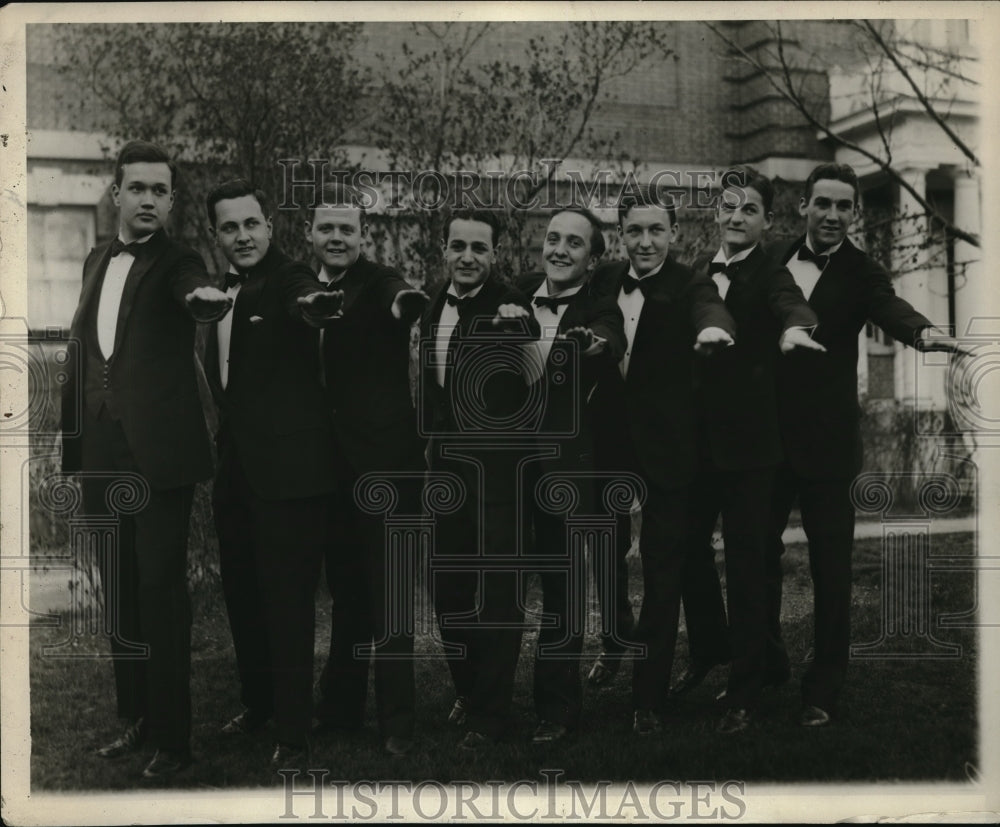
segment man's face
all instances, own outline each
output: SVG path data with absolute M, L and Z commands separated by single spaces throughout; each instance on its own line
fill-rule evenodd
M 254 196 L 246 195 L 236 198 L 220 200 L 215 206 L 216 222 L 214 233 L 218 245 L 229 262 L 239 269 L 246 270 L 257 264 L 266 254 L 270 244 L 272 229 L 270 220 L 265 218 L 260 204 Z
M 123 239 L 126 243 L 148 236 L 163 227 L 172 206 L 174 197 L 169 165 L 159 162 L 136 162 L 123 165 L 121 184 L 112 185 L 112 199 L 120 212 L 119 229 Z
M 852 185 L 846 182 L 832 179 L 820 179 L 815 182 L 808 203 L 804 197 L 800 199 L 799 212 L 806 220 L 806 230 L 813 249 L 819 253 L 842 242 L 846 236 L 849 228 L 857 216 L 857 206 Z
M 765 210 L 762 197 L 756 189 L 750 187 L 744 188 L 735 186 L 727 188 L 722 192 L 717 213 L 717 221 L 720 227 L 721 239 L 727 256 L 731 256 L 760 242 L 765 231 L 772 227 L 773 215 Z
M 490 274 L 496 260 L 496 251 L 493 244 L 491 226 L 483 222 L 461 219 L 454 219 L 449 226 L 448 240 L 444 247 L 444 261 L 446 273 L 451 280 L 458 295 L 463 295 L 483 283 Z
M 315 255 L 328 271 L 332 273 L 342 272 L 355 263 L 360 254 L 362 241 L 368 237 L 370 227 L 363 222 L 360 209 L 345 206 L 325 207 L 315 209 L 312 222 L 306 221 L 306 239 L 311 244 Z
M 624 244 L 633 268 L 640 277 L 652 271 L 661 265 L 667 256 L 670 244 L 677 238 L 677 224 L 671 225 L 670 216 L 666 209 L 658 206 L 637 206 L 630 209 L 626 214 L 618 229 L 619 235 Z
M 543 245 L 542 253 L 546 275 L 551 289 L 563 290 L 577 286 L 596 265 L 596 257 L 591 254 L 591 235 L 595 230 L 583 216 L 572 212 L 562 212 L 553 216 L 549 223 Z

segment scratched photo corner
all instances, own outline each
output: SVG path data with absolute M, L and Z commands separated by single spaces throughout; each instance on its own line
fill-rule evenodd
M 242 21 L 25 23 L 24 297 L 4 287 L 0 364 L 21 391 L 0 422 L 6 512 L 16 489 L 20 548 L 3 547 L 5 631 L 26 639 L 25 722 L 27 792 L 72 803 L 92 793 L 144 793 L 206 818 L 235 792 L 244 798 L 226 818 L 376 820 L 758 819 L 772 791 L 944 789 L 985 799 L 983 769 L 996 761 L 983 735 L 995 702 L 983 693 L 995 644 L 995 472 L 1000 441 L 1000 315 L 981 247 L 994 151 L 983 128 L 990 36 L 968 6 L 917 19 L 616 20 Z

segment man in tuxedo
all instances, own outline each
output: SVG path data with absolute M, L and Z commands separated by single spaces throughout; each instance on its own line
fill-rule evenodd
M 85 514 L 99 517 L 109 514 L 115 490 L 128 485 L 141 500 L 148 485 L 148 499 L 137 513 L 121 515 L 116 549 L 101 549 L 100 568 L 114 664 L 118 714 L 127 722 L 121 737 L 97 751 L 103 758 L 117 758 L 137 750 L 147 739 L 157 751 L 142 774 L 149 779 L 173 775 L 191 761 L 190 639 L 191 613 L 187 584 L 187 537 L 195 483 L 211 476 L 211 453 L 197 385 L 194 358 L 195 323 L 212 321 L 227 312 L 230 300 L 210 283 L 201 258 L 194 251 L 169 239 L 163 228 L 174 199 L 175 167 L 162 149 L 148 142 L 128 142 L 117 155 L 112 197 L 119 214 L 117 238 L 92 250 L 84 264 L 81 296 L 69 333 L 78 344 L 79 361 L 71 366 L 62 399 L 63 472 L 80 474 Z
M 455 512 L 438 517 L 436 542 L 432 552 L 432 597 L 457 699 L 448 720 L 468 728 L 459 746 L 468 752 L 486 748 L 505 732 L 523 627 L 523 607 L 519 586 L 521 574 L 509 559 L 519 554 L 519 469 L 529 452 L 523 440 L 511 440 L 507 433 L 520 422 L 528 404 L 521 345 L 538 336 L 539 327 L 523 294 L 501 282 L 495 272 L 500 226 L 494 213 L 483 210 L 462 210 L 451 214 L 445 224 L 444 263 L 447 278 L 432 297 L 421 322 L 421 425 L 432 436 L 428 449 L 431 473 L 452 474 L 463 486 L 463 500 Z M 487 562 L 490 558 L 507 558 L 491 569 Z M 449 558 L 466 558 L 448 567 Z
M 334 420 L 338 491 L 327 503 L 326 579 L 333 602 L 329 657 L 321 677 L 317 732 L 329 729 L 356 730 L 363 724 L 371 653 L 375 655 L 375 691 L 380 734 L 387 752 L 402 756 L 413 749 L 414 699 L 412 604 L 416 561 L 410 560 L 400 575 L 408 594 L 397 594 L 390 582 L 384 519 L 358 508 L 354 487 L 362 475 L 375 472 L 394 473 L 400 513 L 419 513 L 424 457 L 410 390 L 410 330 L 428 301 L 424 292 L 412 289 L 396 271 L 367 259 L 360 249 L 369 236 L 368 220 L 358 194 L 345 187 L 329 186 L 305 223 L 306 238 L 320 264 L 318 277 L 328 290 L 342 297 L 342 313 L 325 324 L 321 334 L 321 360 L 328 402 Z
M 546 507 L 536 486 L 549 473 L 569 480 L 579 489 L 579 511 L 583 514 L 596 514 L 597 501 L 593 457 L 593 431 L 587 403 L 596 386 L 601 366 L 613 369 L 626 350 L 621 312 L 613 296 L 594 297 L 588 280 L 606 248 L 600 221 L 587 209 L 567 208 L 552 213 L 541 248 L 545 272 L 527 275 L 518 280 L 518 288 L 531 299 L 533 312 L 542 332 L 538 342 L 526 345 L 529 383 L 541 383 L 541 416 L 537 425 L 539 445 L 554 446 L 559 452 L 530 464 L 527 486 L 534 539 L 530 549 L 548 557 L 565 557 L 567 569 L 540 571 L 545 619 L 539 630 L 534 667 L 534 702 L 539 721 L 532 740 L 537 744 L 561 740 L 578 727 L 582 704 L 579 659 L 582 648 L 586 605 L 584 560 L 574 561 L 567 533 L 567 515 Z M 579 572 L 571 564 L 580 562 Z
M 859 214 L 860 191 L 857 176 L 849 165 L 821 164 L 809 174 L 798 209 L 806 224 L 806 233 L 786 246 L 781 257 L 820 321 L 812 338 L 826 348 L 827 353 L 796 352 L 779 361 L 777 376 L 779 422 L 785 457 L 776 477 L 768 552 L 768 672 L 786 671 L 788 662 L 780 628 L 782 534 L 796 498 L 807 538 L 814 591 L 815 655 L 803 678 L 801 725 L 815 727 L 827 725 L 836 713 L 838 698 L 846 676 L 850 636 L 851 564 L 855 514 L 849 491 L 862 463 L 857 386 L 858 335 L 868 319 L 902 343 L 924 349 L 957 351 L 955 340 L 942 337 L 929 344 L 920 337 L 932 323 L 895 294 L 886 270 L 847 239 L 848 230 Z
M 623 193 L 619 203 L 619 235 L 630 260 L 602 265 L 594 274 L 594 292 L 614 297 L 623 313 L 627 347 L 620 364 L 604 374 L 595 394 L 602 467 L 637 472 L 647 487 L 639 543 L 643 569 L 644 596 L 633 639 L 646 650 L 634 660 L 633 678 L 634 732 L 643 737 L 661 731 L 661 714 L 666 704 L 679 620 L 681 579 L 691 487 L 697 466 L 697 421 L 693 386 L 694 352 L 708 354 L 733 344 L 735 326 L 712 281 L 679 264 L 667 254 L 678 230 L 675 208 L 668 196 L 646 190 Z M 629 520 L 623 516 L 618 531 L 627 536 Z
M 271 243 L 271 225 L 263 193 L 243 179 L 223 183 L 209 194 L 206 204 L 213 236 L 230 265 L 226 278 L 227 293 L 234 301 L 233 310 L 212 331 L 206 351 L 206 373 L 221 413 L 217 440 L 219 463 L 213 493 L 213 507 L 220 548 L 220 567 L 245 709 L 222 728 L 228 735 L 258 731 L 273 715 L 277 744 L 271 762 L 278 767 L 301 766 L 308 762 L 312 704 L 315 591 L 321 565 L 327 499 L 335 492 L 333 428 L 319 376 L 318 334 L 313 326 L 339 310 L 339 297 L 320 290 L 309 266 L 292 260 Z
M 764 673 L 766 630 L 764 565 L 774 473 L 782 456 L 773 380 L 780 349 L 785 352 L 797 347 L 823 351 L 809 336 L 818 321 L 788 271 L 766 252 L 760 242 L 773 221 L 773 187 L 771 181 L 749 166 L 724 171 L 716 214 L 722 244 L 707 268 L 737 326 L 736 345 L 697 365 L 700 434 L 700 467 L 692 493 L 689 548 L 683 576 L 683 600 L 692 660 L 671 692 L 681 696 L 699 684 L 714 665 L 732 660 L 720 730 L 728 734 L 748 728 L 762 685 L 786 682 L 788 671 L 769 675 Z M 722 516 L 727 588 L 728 624 L 714 559 L 712 536 L 720 512 Z

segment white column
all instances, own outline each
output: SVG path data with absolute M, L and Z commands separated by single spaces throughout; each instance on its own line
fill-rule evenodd
M 960 336 L 967 334 L 970 319 L 977 315 L 984 292 L 980 274 L 980 249 L 964 241 L 956 240 L 954 247 L 955 277 L 955 335 Z M 979 236 L 981 229 L 981 213 L 979 180 L 970 169 L 957 169 L 954 178 L 954 225 L 960 229 Z
M 895 241 L 893 251 L 893 284 L 895 292 L 927 316 L 935 300 L 930 289 L 932 276 L 927 259 L 927 221 L 922 207 L 909 191 L 900 186 L 898 190 L 899 214 L 895 223 Z M 922 361 L 921 355 L 897 342 L 895 347 L 894 366 L 895 395 L 897 399 L 920 407 L 943 409 L 945 405 L 944 371 L 919 367 Z M 907 169 L 902 171 L 903 177 L 923 199 L 926 192 L 926 169 Z

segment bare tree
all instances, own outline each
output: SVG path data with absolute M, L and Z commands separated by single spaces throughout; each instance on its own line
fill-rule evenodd
M 979 84 L 964 71 L 965 59 L 955 52 L 928 46 L 906 36 L 890 21 L 850 21 L 858 40 L 850 49 L 867 79 L 863 100 L 854 103 L 871 114 L 879 139 L 879 148 L 873 149 L 836 130 L 831 124 L 829 100 L 817 97 L 811 84 L 817 73 L 828 70 L 818 55 L 799 49 L 780 21 L 766 25 L 771 35 L 769 47 L 745 47 L 717 23 L 704 23 L 728 49 L 731 55 L 761 74 L 775 91 L 799 113 L 806 123 L 834 143 L 859 154 L 873 163 L 919 205 L 924 215 L 906 217 L 912 219 L 925 218 L 954 238 L 979 247 L 980 241 L 977 235 L 957 225 L 899 171 L 893 152 L 893 132 L 900 104 L 907 97 L 916 101 L 934 124 L 940 128 L 972 166 L 981 165 L 976 154 L 951 123 L 951 110 L 961 91 L 973 89 Z M 920 244 L 915 234 L 909 234 L 904 243 Z
M 87 110 L 87 121 L 121 142 L 139 138 L 161 143 L 180 161 L 187 186 L 181 189 L 176 207 L 182 234 L 193 242 L 207 243 L 207 218 L 201 198 L 213 186 L 229 177 L 247 177 L 278 203 L 284 203 L 288 184 L 277 159 L 329 159 L 342 168 L 347 163 L 340 149 L 344 135 L 362 119 L 367 90 L 363 71 L 349 57 L 362 24 L 335 23 L 187 24 L 64 26 L 60 34 L 60 46 L 66 58 L 61 71 L 76 83 L 76 93 L 64 102 L 78 111 Z M 275 241 L 293 253 L 303 245 L 300 216 L 280 210 L 275 217 Z
M 608 82 L 631 73 L 659 48 L 660 32 L 651 24 L 624 22 L 571 23 L 529 39 L 522 53 L 491 60 L 476 59 L 485 44 L 502 36 L 497 24 L 413 23 L 413 31 L 433 44 L 422 54 L 404 46 L 402 66 L 383 60 L 381 117 L 372 126 L 374 139 L 394 170 L 433 172 L 431 188 L 459 173 L 472 174 L 477 188 L 503 183 L 507 225 L 504 265 L 508 272 L 520 272 L 527 263 L 524 211 L 508 207 L 527 204 L 550 187 L 561 164 L 575 154 L 595 160 L 614 159 L 618 134 L 598 136 L 593 127 L 594 115 L 608 95 Z M 424 206 L 440 200 L 436 189 L 429 193 L 411 193 L 403 206 L 411 217 L 410 232 L 396 223 L 392 240 L 397 259 L 418 279 L 435 278 L 440 265 L 441 214 Z

